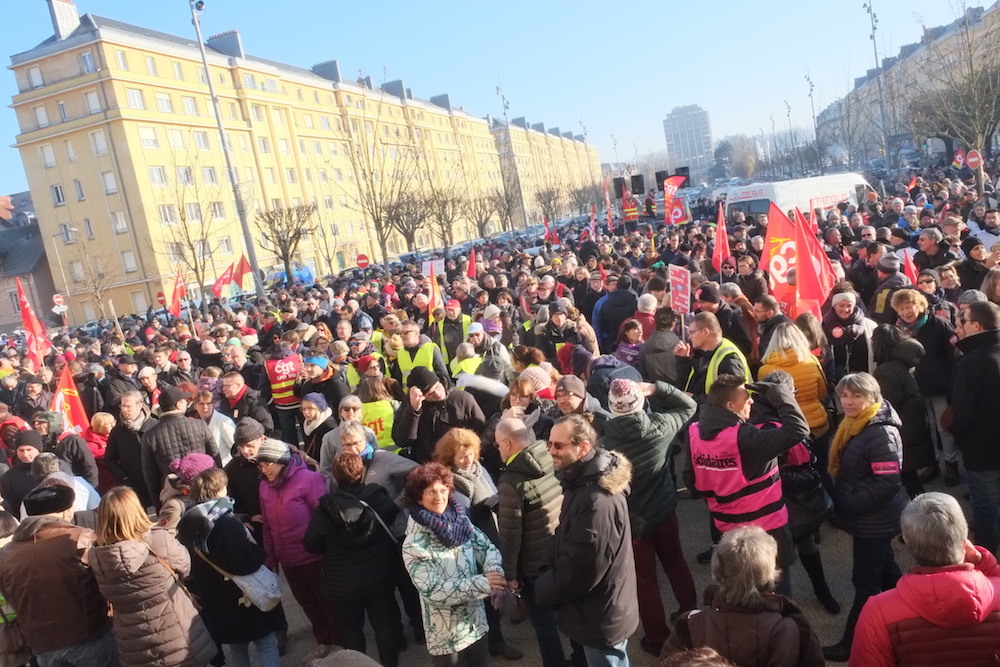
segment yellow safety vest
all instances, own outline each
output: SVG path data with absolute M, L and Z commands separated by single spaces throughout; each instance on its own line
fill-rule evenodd
M 392 429 L 394 421 L 394 409 L 392 403 L 387 400 L 381 400 L 368 403 L 362 403 L 361 410 L 361 421 L 363 425 L 372 429 L 376 437 L 380 449 L 387 449 L 395 452 L 397 448 L 392 438 Z
M 354 364 L 349 362 L 346 368 L 346 380 L 352 392 L 355 392 L 362 378 Z M 379 362 L 381 364 L 383 359 L 382 355 L 377 352 L 372 354 Z
M 444 338 L 444 325 L 448 318 L 438 321 L 439 343 L 439 347 L 446 363 L 450 363 L 450 358 Z M 468 329 L 472 322 L 470 315 L 463 314 L 461 315 L 462 331 L 462 338 L 463 342 L 467 339 Z
M 383 343 L 384 335 L 381 330 L 374 330 L 371 334 L 371 342 L 379 353 L 383 353 Z
M 723 339 L 722 342 L 713 354 L 709 362 L 706 375 L 705 394 L 707 395 L 712 385 L 715 381 L 718 375 L 719 368 L 724 359 L 732 354 L 736 355 L 742 364 L 744 369 L 745 382 L 750 383 L 752 380 L 749 369 L 749 365 L 745 357 L 738 347 L 727 339 Z M 684 390 L 690 390 L 689 385 L 695 373 L 694 367 L 692 367 Z
M 474 375 L 476 371 L 483 361 L 480 356 L 475 356 L 473 357 L 460 360 L 456 358 L 451 361 L 449 367 L 453 377 L 457 377 L 462 371 L 470 375 Z
M 437 346 L 432 342 L 426 342 L 419 347 L 415 355 L 411 357 L 409 352 L 405 348 L 400 350 L 397 358 L 397 362 L 402 379 L 404 390 L 408 391 L 408 377 L 411 371 L 417 366 L 423 366 L 433 371 L 434 360 L 433 351 Z

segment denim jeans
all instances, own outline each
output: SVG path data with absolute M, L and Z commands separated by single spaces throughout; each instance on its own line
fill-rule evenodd
M 589 646 L 584 645 L 583 650 L 587 660 L 588 667 L 631 667 L 631 663 L 627 651 L 627 639 L 609 648 Z
M 1000 529 L 998 525 L 1000 521 L 1000 470 L 978 471 L 972 471 L 966 470 L 966 482 L 969 490 L 974 524 L 975 543 L 987 549 L 992 553 L 996 553 L 1000 539 Z
M 298 436 L 296 410 L 285 410 L 275 409 L 274 411 L 277 416 L 276 427 L 281 433 L 282 440 L 287 443 L 298 446 L 300 441 Z
M 117 647 L 112 630 L 109 628 L 103 635 L 91 641 L 85 643 L 53 650 L 35 656 L 39 667 L 115 667 L 119 665 Z
M 559 633 L 554 612 L 551 607 L 539 605 L 535 602 L 533 578 L 526 578 L 523 583 L 523 595 L 527 606 L 529 619 L 535 631 L 543 667 L 564 667 L 566 660 L 561 637 Z
M 255 648 L 257 660 L 255 664 L 259 667 L 281 667 L 276 633 L 272 632 L 251 642 Z M 233 667 L 251 667 L 250 653 L 249 649 L 250 643 L 245 644 L 226 644 L 224 647 L 227 663 Z

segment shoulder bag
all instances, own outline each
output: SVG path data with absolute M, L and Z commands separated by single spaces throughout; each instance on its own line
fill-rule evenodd
M 224 570 L 210 560 L 200 549 L 195 548 L 197 555 L 226 579 L 231 580 L 239 587 L 243 594 L 239 601 L 243 605 L 247 607 L 254 606 L 263 611 L 272 611 L 281 601 L 281 587 L 277 575 L 265 565 L 261 565 L 254 573 L 247 575 L 234 575 Z

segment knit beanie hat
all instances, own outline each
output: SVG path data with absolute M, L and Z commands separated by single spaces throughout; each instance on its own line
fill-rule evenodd
M 533 387 L 536 393 L 542 391 L 551 385 L 551 378 L 549 374 L 545 372 L 542 368 L 535 366 L 525 369 L 520 375 L 520 377 L 528 380 Z
M 969 256 L 972 250 L 976 247 L 985 245 L 980 239 L 971 235 L 962 240 L 961 245 L 961 250 L 965 256 Z
M 291 453 L 287 444 L 279 440 L 271 438 L 267 438 L 260 446 L 255 458 L 256 462 L 269 462 L 278 463 L 284 465 L 290 461 Z
M 587 348 L 582 345 L 577 345 L 573 347 L 571 358 L 572 374 L 578 376 L 582 376 L 585 372 L 589 364 L 593 360 L 593 355 Z
M 574 375 L 565 375 L 557 382 L 556 392 L 563 391 L 576 396 L 582 399 L 586 399 L 587 394 L 585 385 L 582 379 Z
M 857 305 L 857 295 L 853 292 L 839 292 L 841 293 L 834 294 L 831 299 L 831 306 L 836 306 L 839 302 L 848 301 L 853 305 Z
M 618 378 L 611 381 L 609 392 L 609 407 L 612 414 L 616 416 L 621 416 L 639 412 L 645 404 L 645 398 L 638 385 L 633 380 Z
M 898 257 L 892 254 L 886 254 L 878 260 L 877 267 L 878 271 L 888 274 L 898 273 L 900 269 L 900 261 Z
M 181 458 L 173 460 L 169 466 L 170 470 L 177 475 L 181 483 L 186 485 L 190 485 L 199 473 L 215 466 L 215 462 L 214 458 L 206 454 L 200 453 L 190 453 Z
M 302 401 L 311 403 L 321 412 L 328 410 L 329 406 L 324 396 L 318 392 L 311 392 L 306 394 L 302 397 Z
M 234 441 L 237 446 L 242 445 L 257 440 L 265 435 L 265 430 L 262 424 L 252 417 L 244 417 L 237 423 L 234 434 Z
M 406 381 L 410 387 L 415 387 L 419 389 L 423 392 L 427 392 L 436 384 L 440 382 L 440 378 L 429 368 L 422 366 L 418 366 L 412 369 Z
M 484 309 L 483 318 L 487 320 L 491 320 L 497 317 L 501 316 L 501 311 L 499 307 L 493 304 L 490 304 Z
M 22 430 L 17 433 L 15 440 L 15 449 L 20 447 L 29 446 L 33 447 L 41 452 L 44 448 L 42 435 L 37 431 L 31 430 Z

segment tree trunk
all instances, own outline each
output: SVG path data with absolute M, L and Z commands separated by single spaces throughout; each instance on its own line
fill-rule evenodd
M 294 276 L 291 265 L 291 255 L 284 255 L 282 258 L 285 270 L 285 287 L 291 287 L 294 282 Z

